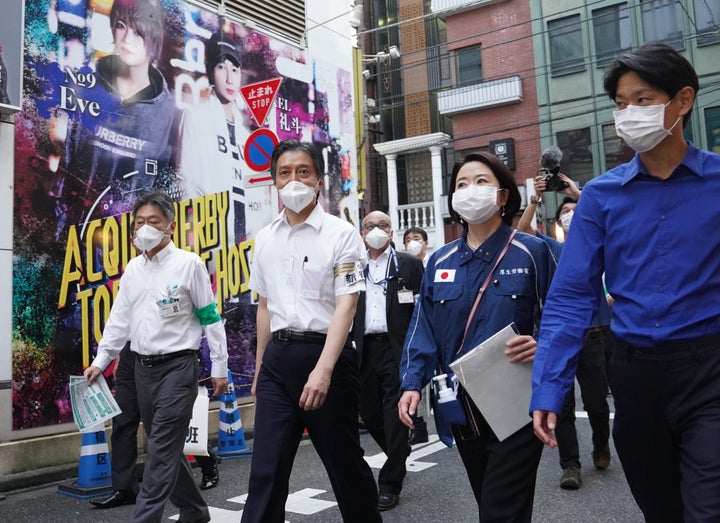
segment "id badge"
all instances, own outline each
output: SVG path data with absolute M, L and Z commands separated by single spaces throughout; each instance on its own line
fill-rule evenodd
M 177 314 L 179 314 L 180 310 L 179 305 L 179 300 L 170 300 L 164 299 L 157 302 L 161 318 L 169 318 Z
M 401 289 L 397 291 L 398 299 L 399 304 L 410 304 L 414 303 L 414 296 L 412 290 L 406 289 Z

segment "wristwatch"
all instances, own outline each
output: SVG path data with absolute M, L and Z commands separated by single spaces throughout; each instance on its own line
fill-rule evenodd
M 540 199 L 538 199 L 534 196 L 536 195 L 532 195 L 530 199 L 530 203 L 533 204 L 537 205 L 541 203 L 543 201 Z

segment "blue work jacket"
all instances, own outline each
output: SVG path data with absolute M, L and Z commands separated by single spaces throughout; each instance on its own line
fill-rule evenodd
M 422 281 L 419 299 L 414 311 L 404 346 L 400 369 L 401 390 L 421 390 L 429 381 L 439 366 L 445 374 L 450 372 L 449 363 L 513 322 L 521 334 L 533 335 L 536 331 L 542 304 L 555 269 L 555 262 L 546 243 L 534 236 L 518 232 L 496 270 L 471 322 L 464 345 L 460 348 L 468 318 L 478 292 L 511 234 L 512 228 L 504 224 L 474 252 L 467 245 L 465 232 L 459 240 L 448 243 L 431 255 Z

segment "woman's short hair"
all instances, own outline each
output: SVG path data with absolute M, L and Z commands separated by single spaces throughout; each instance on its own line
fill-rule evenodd
M 504 207 L 504 215 L 501 220 L 508 225 L 512 225 L 514 217 L 520 209 L 521 203 L 521 197 L 513 176 L 507 166 L 496 156 L 490 153 L 484 152 L 479 152 L 466 155 L 461 162 L 455 163 L 451 176 L 450 185 L 448 191 L 448 207 L 453 218 L 462 224 L 463 228 L 467 228 L 467 224 L 452 207 L 452 199 L 459 171 L 466 164 L 472 162 L 479 162 L 488 166 L 498 181 L 500 188 L 508 190 L 508 196 L 507 201 Z

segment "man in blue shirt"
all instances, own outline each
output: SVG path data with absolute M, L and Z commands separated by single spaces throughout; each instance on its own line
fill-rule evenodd
M 608 468 L 610 461 L 609 439 L 610 435 L 609 410 L 607 399 L 608 387 L 606 369 L 606 357 L 610 354 L 613 340 L 610 325 L 612 315 L 607 301 L 603 298 L 598 301 L 598 310 L 588 328 L 581 327 L 585 334 L 582 348 L 578 356 L 576 377 L 580 388 L 583 406 L 587 413 L 592 431 L 593 450 L 591 455 L 595 469 L 604 470 Z M 562 472 L 560 487 L 567 490 L 575 490 L 581 487 L 582 481 L 580 454 L 576 427 L 575 402 L 575 388 L 571 385 L 558 418 L 555 430 Z M 575 183 L 564 174 L 559 173 L 560 178 L 567 184 L 567 188 L 559 192 L 566 194 L 555 212 L 555 223 L 562 226 L 565 236 L 569 235 L 570 227 L 580 192 Z M 531 224 L 540 200 L 532 197 L 517 225 L 518 230 L 536 235 L 547 243 L 556 260 L 560 258 L 564 243 L 536 231 Z M 543 174 L 536 176 L 534 184 L 536 196 L 541 198 L 548 187 Z
M 613 438 L 632 492 L 647 521 L 720 521 L 720 306 L 720 238 L 717 229 L 720 218 L 720 156 L 697 148 L 683 139 L 682 126 L 688 123 L 700 82 L 691 64 L 670 46 L 660 43 L 648 43 L 617 58 L 605 76 L 605 90 L 618 108 L 614 113 L 616 133 L 638 153 L 631 162 L 620 166 L 586 184 L 573 219 L 573 234 L 568 238 L 546 302 L 533 371 L 533 397 L 530 405 L 536 436 L 553 448 L 557 443 L 552 433 L 566 392 L 571 385 L 582 340 L 580 325 L 588 325 L 597 305 L 602 272 L 614 301 L 612 328 L 616 341 L 608 372 L 616 409 Z

